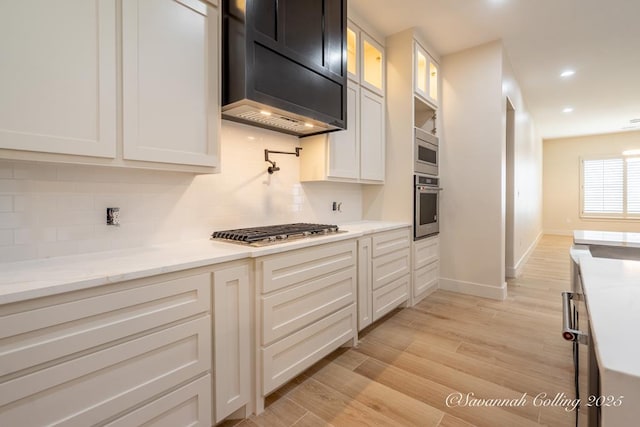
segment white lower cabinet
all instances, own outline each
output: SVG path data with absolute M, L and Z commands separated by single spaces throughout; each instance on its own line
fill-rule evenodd
M 412 306 L 421 300 L 437 289 L 439 278 L 439 236 L 435 235 L 413 243 L 413 269 Z
M 171 411 L 170 406 L 153 403 L 168 396 L 190 381 L 200 381 L 198 386 L 185 401 L 197 399 L 201 407 L 197 415 L 174 406 L 173 425 L 211 426 L 210 376 L 211 358 L 210 273 L 195 273 L 170 274 L 2 306 L 0 310 L 0 362 L 3 378 L 0 383 L 0 425 L 27 427 L 49 425 L 85 426 L 112 422 L 119 426 L 116 417 L 127 412 L 138 412 L 142 418 L 153 419 Z M 190 418 L 180 419 L 178 413 Z
M 214 374 L 214 422 L 219 422 L 249 403 L 251 380 L 250 376 L 251 368 L 251 338 L 250 311 L 253 307 L 250 301 L 251 289 L 248 263 L 235 266 L 223 267 L 213 272 L 214 350 L 213 364 Z
M 357 336 L 356 295 L 356 267 L 357 247 L 354 239 L 258 258 L 256 262 L 257 288 L 259 306 L 256 329 L 258 333 L 258 359 L 257 363 L 258 379 L 257 400 L 256 404 L 258 413 L 263 410 L 264 397 L 278 388 L 333 351 L 346 343 L 355 341 Z
M 211 375 L 206 375 L 159 398 L 105 425 L 105 427 L 129 427 L 134 426 L 169 427 L 209 426 L 210 415 L 208 411 L 211 400 Z
M 411 278 L 411 272 L 410 231 L 408 227 L 374 234 L 370 237 L 359 238 L 358 246 L 358 331 L 376 321 L 400 305 L 407 302 L 410 296 Z

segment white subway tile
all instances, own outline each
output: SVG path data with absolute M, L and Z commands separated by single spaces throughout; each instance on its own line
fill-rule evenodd
M 17 195 L 13 196 L 13 208 L 14 212 L 25 212 L 26 210 L 31 208 L 31 204 L 32 202 L 31 197 L 29 197 L 25 195 Z
M 14 262 L 21 261 L 38 258 L 38 253 L 37 249 L 35 245 L 24 245 L 22 246 L 14 246 L 0 247 L 0 263 L 9 262 Z
M 78 254 L 78 243 L 75 241 L 64 241 L 60 242 L 55 242 L 39 243 L 37 246 L 37 258 L 49 258 L 53 257 L 73 255 Z
M 26 217 L 25 213 L 6 212 L 2 212 L 0 215 L 0 229 L 13 229 L 23 227 L 26 223 Z
M 13 230 L 13 234 L 16 245 L 22 245 L 35 243 L 34 241 L 33 230 L 29 228 L 24 228 L 18 229 Z
M 88 211 L 94 209 L 94 199 L 93 195 L 89 194 L 63 194 L 58 198 L 57 203 L 59 208 L 67 209 L 74 211 Z
M 70 241 L 85 240 L 92 239 L 94 236 L 93 231 L 94 227 L 86 225 L 88 226 L 79 226 L 57 227 L 57 241 Z
M 11 230 L 0 230 L 0 246 L 11 246 L 14 244 L 14 240 L 13 231 Z
M 0 195 L 0 212 L 13 212 L 14 208 L 13 196 L 6 195 Z

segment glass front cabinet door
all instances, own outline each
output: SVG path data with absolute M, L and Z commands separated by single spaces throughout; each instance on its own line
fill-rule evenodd
M 414 64 L 414 90 L 416 94 L 437 108 L 438 102 L 438 65 L 424 49 L 415 41 Z

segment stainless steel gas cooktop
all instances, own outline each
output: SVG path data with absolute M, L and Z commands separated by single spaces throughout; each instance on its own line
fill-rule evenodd
M 241 243 L 253 246 L 261 246 L 278 243 L 283 243 L 295 239 L 342 232 L 337 225 L 300 223 L 295 223 L 258 227 L 217 231 L 212 234 L 211 238 L 237 243 Z

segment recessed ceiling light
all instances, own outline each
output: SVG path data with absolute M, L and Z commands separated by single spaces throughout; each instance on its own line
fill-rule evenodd
M 562 110 L 563 113 L 570 113 L 574 111 L 575 110 L 571 107 L 567 107 Z
M 576 71 L 568 69 L 570 70 L 566 70 L 561 73 L 560 76 L 564 78 L 572 76 L 576 73 L 574 72 Z

